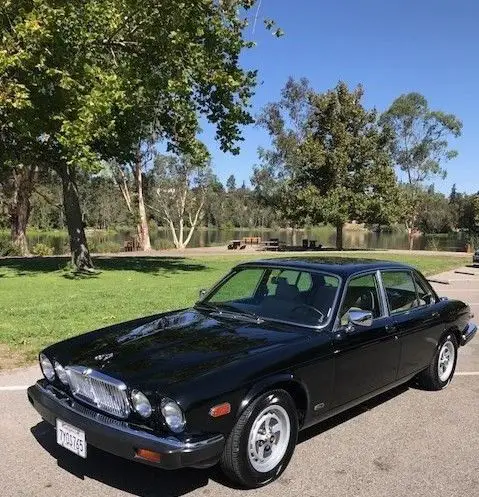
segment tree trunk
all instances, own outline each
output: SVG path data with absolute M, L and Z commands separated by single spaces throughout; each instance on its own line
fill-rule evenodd
M 408 228 L 408 232 L 409 246 L 409 250 L 413 250 L 414 243 L 413 228 Z
M 144 202 L 142 180 L 143 179 L 141 157 L 140 153 L 138 153 L 135 168 L 135 181 L 137 193 L 138 207 L 138 219 L 137 230 L 141 251 L 151 251 L 151 244 L 145 206 Z
M 60 170 L 63 190 L 63 199 L 66 222 L 69 235 L 71 255 L 73 265 L 78 269 L 87 271 L 92 269 L 93 265 L 89 251 L 86 238 L 83 219 L 75 176 L 74 168 L 65 164 Z
M 297 230 L 296 225 L 293 225 L 292 228 L 292 244 L 293 246 L 297 246 Z
M 343 230 L 344 224 L 339 222 L 336 226 L 336 249 L 339 250 L 343 250 Z
M 24 167 L 14 172 L 14 188 L 12 201 L 10 207 L 11 242 L 19 248 L 21 255 L 29 255 L 26 232 L 31 210 L 31 195 L 32 195 L 36 169 L 33 167 Z

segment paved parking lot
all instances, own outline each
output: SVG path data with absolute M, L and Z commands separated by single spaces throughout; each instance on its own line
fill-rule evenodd
M 1 496 L 66 496 L 72 497 L 133 495 L 140 496 L 237 496 L 242 494 L 334 497 L 437 496 L 479 497 L 479 337 L 461 349 L 455 377 L 449 388 L 440 392 L 426 392 L 410 387 L 402 387 L 303 433 L 290 466 L 278 481 L 262 489 L 247 492 L 233 488 L 224 481 L 217 470 L 188 470 L 165 472 L 120 459 L 89 447 L 88 460 L 83 460 L 56 445 L 53 431 L 30 406 L 26 398 L 25 388 L 39 376 L 38 367 L 33 367 L 0 374 L 0 437 L 1 449 L 0 468 Z M 460 273 L 451 271 L 436 278 L 450 284 L 433 284 L 439 294 L 468 301 L 479 320 L 479 268 L 461 268 Z

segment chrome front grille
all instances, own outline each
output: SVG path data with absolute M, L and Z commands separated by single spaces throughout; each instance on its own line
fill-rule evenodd
M 109 414 L 125 419 L 130 415 L 130 407 L 126 390 L 126 385 L 122 382 L 92 369 L 81 366 L 71 366 L 66 368 L 67 373 L 71 390 L 74 397 Z

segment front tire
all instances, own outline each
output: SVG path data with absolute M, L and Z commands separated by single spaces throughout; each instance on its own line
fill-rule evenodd
M 421 372 L 418 376 L 419 384 L 424 388 L 428 390 L 440 390 L 446 388 L 452 380 L 456 368 L 458 347 L 457 340 L 453 334 L 449 333 L 443 337 L 439 343 L 437 350 L 428 368 Z
M 290 395 L 285 390 L 274 390 L 259 397 L 248 406 L 237 421 L 226 442 L 220 465 L 227 477 L 243 487 L 250 488 L 256 488 L 264 485 L 278 478 L 288 465 L 296 446 L 298 431 L 298 417 L 296 407 Z

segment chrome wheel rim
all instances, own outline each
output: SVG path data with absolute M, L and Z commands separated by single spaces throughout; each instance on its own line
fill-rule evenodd
M 447 340 L 440 349 L 438 361 L 438 375 L 441 382 L 447 381 L 451 374 L 453 369 L 455 357 L 455 349 L 453 343 L 449 340 Z
M 263 409 L 256 418 L 251 428 L 248 443 L 248 452 L 249 462 L 256 471 L 263 473 L 271 471 L 283 458 L 287 450 L 289 442 L 291 429 L 289 416 L 284 408 L 278 405 L 274 405 Z

